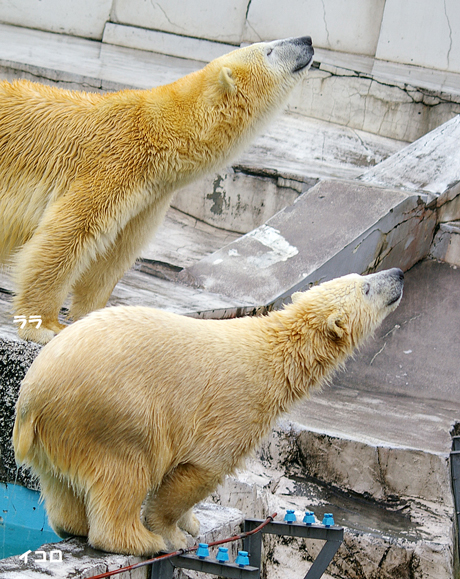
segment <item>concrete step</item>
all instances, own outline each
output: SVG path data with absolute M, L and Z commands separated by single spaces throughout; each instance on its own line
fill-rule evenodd
M 215 226 L 241 233 L 246 233 L 259 226 L 276 213 L 292 203 L 303 193 L 323 179 L 355 179 L 367 168 L 372 167 L 401 149 L 406 143 L 292 113 L 286 113 L 275 118 L 262 135 L 229 167 L 189 185 L 176 194 L 173 201 L 173 206 Z
M 460 219 L 460 163 L 451 162 L 459 156 L 457 144 L 460 133 L 460 115 L 361 174 L 359 179 L 351 181 L 323 180 L 303 194 L 294 203 L 275 215 L 258 228 L 181 272 L 180 278 L 208 291 L 230 295 L 257 305 L 266 304 L 276 307 L 282 304 L 292 292 L 308 288 L 311 284 L 353 271 L 363 272 L 380 268 L 397 266 L 407 270 L 429 253 L 437 223 Z
M 240 234 L 210 225 L 188 214 L 171 207 L 152 240 L 143 250 L 140 256 L 143 262 L 158 262 L 171 265 L 173 270 L 188 267 L 199 261 L 204 257 L 226 245 L 238 238 Z
M 135 266 L 149 271 L 154 270 L 155 276 L 135 269 L 129 270 L 116 286 L 108 302 L 107 306 L 124 305 L 141 305 L 165 310 L 184 315 L 203 318 L 222 318 L 233 317 L 254 311 L 254 307 L 246 302 L 176 283 L 166 278 L 175 274 L 170 267 L 162 267 L 162 264 L 141 261 Z M 14 323 L 12 301 L 12 295 L 14 287 L 10 275 L 0 272 L 0 338 L 12 340 L 17 340 L 17 324 Z M 64 303 L 59 319 L 61 323 L 66 324 L 70 323 L 66 316 L 70 300 Z

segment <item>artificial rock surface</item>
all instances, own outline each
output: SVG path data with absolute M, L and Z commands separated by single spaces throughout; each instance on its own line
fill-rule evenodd
M 307 289 L 310 285 L 349 273 L 396 266 L 406 270 L 428 253 L 436 221 L 435 211 L 426 205 L 419 195 L 360 183 L 356 181 L 323 180 L 259 227 L 181 272 L 178 278 L 210 292 L 222 293 L 254 305 L 266 304 L 277 307 L 294 292 Z M 412 235 L 408 241 L 408 229 Z

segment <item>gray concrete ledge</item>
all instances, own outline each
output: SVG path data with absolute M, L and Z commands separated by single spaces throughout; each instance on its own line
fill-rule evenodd
M 422 457 L 409 449 L 375 446 L 344 438 L 312 431 L 302 425 L 286 421 L 279 424 L 264 443 L 256 459 L 248 462 L 246 469 L 227 479 L 215 494 L 214 499 L 223 505 L 236 505 L 246 513 L 255 511 L 260 518 L 270 512 L 294 509 L 300 518 L 305 510 L 313 510 L 320 521 L 325 512 L 333 512 L 336 523 L 345 526 L 344 543 L 328 569 L 330 576 L 351 579 L 374 578 L 453 579 L 454 531 L 447 461 L 440 456 Z M 268 578 L 300 577 L 298 570 L 317 555 L 320 545 L 310 543 L 269 541 L 265 543 Z M 427 475 L 426 490 L 412 483 L 414 469 L 420 469 L 421 480 Z M 437 500 L 437 493 L 447 491 L 446 500 Z
M 315 283 L 354 271 L 359 273 L 396 266 L 406 270 L 429 254 L 438 223 L 460 219 L 460 161 L 452 164 L 452 159 L 458 157 L 458 142 L 460 135 L 460 115 L 364 172 L 359 179 L 352 181 L 324 180 L 298 197 L 293 204 L 283 209 L 259 227 L 181 272 L 178 277 L 185 282 L 212 292 L 223 293 L 246 302 L 276 308 L 293 292 L 304 289 Z
M 414 192 L 426 191 L 436 195 L 441 203 L 447 201 L 448 191 L 459 183 L 460 175 L 460 151 L 458 145 L 460 137 L 460 114 L 436 129 L 427 134 L 367 171 L 359 179 L 360 181 L 384 187 L 396 188 Z
M 451 221 L 453 222 L 441 223 L 434 239 L 430 253 L 432 258 L 441 260 L 457 267 L 460 266 L 460 221 Z
M 0 409 L 0 482 L 17 482 L 31 488 L 37 488 L 35 483 L 27 470 L 17 469 L 11 441 L 15 415 L 15 407 L 21 382 L 33 361 L 43 346 L 30 342 L 26 342 L 18 339 L 14 340 L 8 340 L 0 338 L 0 398 L 1 402 Z

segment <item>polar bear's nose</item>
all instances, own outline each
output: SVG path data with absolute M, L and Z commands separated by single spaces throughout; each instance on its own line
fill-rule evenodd
M 402 282 L 404 279 L 404 274 L 402 270 L 398 268 L 392 268 L 390 271 L 391 275 L 399 281 Z
M 305 37 L 300 37 L 295 39 L 294 42 L 294 44 L 305 44 L 309 46 L 312 46 L 312 40 L 310 36 L 303 36 Z

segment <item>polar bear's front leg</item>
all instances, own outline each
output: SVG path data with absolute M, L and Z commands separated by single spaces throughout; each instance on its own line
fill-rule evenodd
M 73 296 L 70 311 L 71 316 L 75 321 L 90 312 L 105 306 L 115 286 L 122 276 L 133 264 L 163 218 L 169 206 L 169 195 L 152 203 L 129 220 L 125 226 L 119 231 L 111 246 L 93 262 L 89 266 L 76 281 L 72 289 Z
M 156 493 L 151 493 L 147 499 L 145 509 L 145 517 L 148 527 L 154 532 L 159 534 L 176 549 L 187 548 L 186 537 L 178 526 L 195 536 L 199 534 L 199 522 L 191 510 L 194 505 L 208 496 L 217 486 L 221 480 L 222 474 L 218 474 L 188 463 L 180 465 L 165 477 Z
M 59 248 L 60 237 L 44 229 L 37 231 L 18 253 L 13 273 L 16 289 L 16 295 L 13 302 L 16 315 L 24 317 L 25 325 L 18 327 L 18 334 L 23 339 L 45 344 L 57 333 L 65 327 L 58 322 L 58 313 L 70 289 L 70 277 L 72 273 L 72 267 L 77 260 L 75 255 L 70 252 L 66 253 Z M 30 323 L 30 316 L 39 316 L 42 323 L 35 325 Z M 60 232 L 62 238 L 65 232 Z
M 115 216 L 117 207 L 112 207 L 113 215 L 96 203 L 97 195 L 92 200 L 93 191 L 87 191 L 85 195 L 80 188 L 78 192 L 73 191 L 58 199 L 47 211 L 39 227 L 18 253 L 15 260 L 14 275 L 17 293 L 14 301 L 15 313 L 28 319 L 32 316 L 41 316 L 41 325 L 37 328 L 30 323 L 26 323 L 23 328 L 18 330 L 19 336 L 24 339 L 30 339 L 40 343 L 46 343 L 64 327 L 58 321 L 59 310 L 75 282 L 90 266 L 102 251 L 101 239 L 105 240 L 103 246 L 110 245 L 109 230 L 116 236 Z

